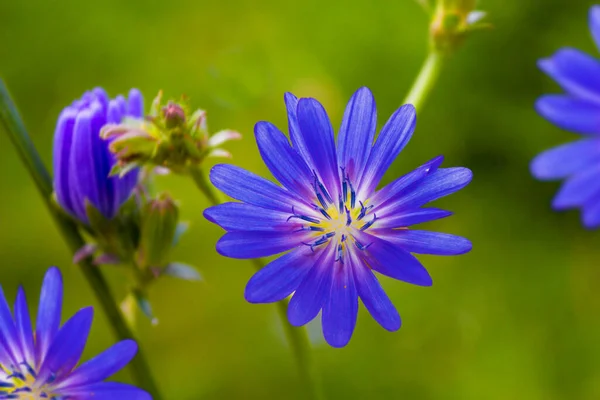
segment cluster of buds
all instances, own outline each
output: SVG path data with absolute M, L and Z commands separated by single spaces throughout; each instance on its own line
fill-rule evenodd
M 149 165 L 164 168 L 176 173 L 185 174 L 189 172 L 190 168 L 199 164 L 208 157 L 231 157 L 230 153 L 219 147 L 225 142 L 242 138 L 238 132 L 230 130 L 223 130 L 209 136 L 206 112 L 202 110 L 191 111 L 185 99 L 179 102 L 170 101 L 162 104 L 162 90 L 153 101 L 150 114 L 144 120 L 127 119 L 119 124 L 111 124 L 104 127 L 101 134 L 102 138 L 110 141 L 109 148 L 118 160 L 110 174 L 123 176 L 128 172 L 140 166 Z
M 487 16 L 485 12 L 476 10 L 476 0 L 438 0 L 433 15 L 431 25 L 431 36 L 432 44 L 438 52 L 447 53 L 452 52 L 461 45 L 466 37 L 472 32 L 484 29 L 489 29 L 491 25 L 482 20 Z

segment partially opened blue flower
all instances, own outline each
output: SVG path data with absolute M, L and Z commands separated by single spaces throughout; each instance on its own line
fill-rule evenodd
M 13 316 L 2 289 L 0 287 L 0 399 L 111 400 L 148 400 L 152 397 L 142 390 L 126 384 L 103 381 L 121 369 L 133 358 L 137 351 L 137 346 L 134 341 L 128 340 L 120 342 L 94 358 L 77 367 L 88 337 L 93 317 L 92 307 L 82 309 L 60 327 L 63 289 L 60 271 L 56 268 L 50 268 L 46 274 L 42 288 L 36 325 L 33 331 L 24 290 L 20 287 L 15 303 Z
M 108 149 L 109 142 L 100 138 L 100 130 L 107 124 L 118 124 L 125 118 L 143 118 L 143 97 L 137 89 L 132 89 L 127 100 L 122 95 L 111 100 L 102 88 L 95 88 L 64 109 L 59 116 L 55 132 L 53 155 L 54 185 L 57 201 L 64 210 L 84 223 L 88 220 L 85 209 L 86 200 L 109 219 L 114 217 L 123 203 L 129 198 L 137 182 L 138 174 L 136 170 L 130 172 L 122 178 L 108 176 L 117 159 Z
M 538 99 L 536 106 L 538 113 L 560 128 L 583 135 L 582 139 L 553 148 L 542 153 L 533 160 L 531 166 L 532 175 L 541 180 L 551 180 L 566 179 L 552 203 L 553 209 L 581 208 L 583 225 L 589 228 L 597 228 L 600 224 L 600 60 L 578 50 L 564 47 L 549 58 L 540 60 L 538 66 L 562 87 L 565 93 L 558 95 L 545 95 Z M 595 6 L 590 9 L 589 20 L 591 32 L 598 48 L 600 48 L 600 6 Z
M 353 95 L 345 111 L 336 146 L 332 127 L 323 106 L 313 98 L 298 99 L 289 93 L 285 95 L 292 146 L 285 135 L 269 122 L 259 122 L 255 127 L 256 140 L 263 160 L 282 187 L 233 165 L 216 165 L 211 172 L 211 181 L 220 190 L 241 202 L 230 202 L 207 209 L 205 216 L 228 231 L 217 243 L 217 252 L 235 258 L 258 258 L 286 252 L 253 276 L 246 287 L 245 296 L 250 303 L 278 302 L 293 293 L 288 310 L 289 323 L 298 326 L 305 324 L 322 312 L 323 333 L 328 344 L 337 347 L 347 345 L 356 324 L 359 298 L 379 324 L 391 331 L 399 329 L 401 324 L 399 315 L 380 285 L 374 272 L 417 285 L 428 286 L 433 282 L 427 271 L 411 253 L 446 255 L 462 254 L 471 250 L 471 243 L 466 239 L 448 234 L 409 229 L 409 226 L 449 216 L 450 212 L 436 208 L 423 207 L 426 203 L 459 190 L 470 182 L 473 173 L 465 168 L 439 168 L 443 157 L 437 157 L 379 190 L 376 190 L 385 172 L 410 139 L 417 121 L 413 105 L 404 105 L 392 115 L 375 141 L 376 109 L 374 98 L 368 88 L 361 88 Z

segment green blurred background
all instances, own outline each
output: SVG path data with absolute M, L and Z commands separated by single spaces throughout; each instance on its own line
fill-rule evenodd
M 496 28 L 472 37 L 447 65 L 420 117 L 414 138 L 385 177 L 390 180 L 438 154 L 445 154 L 447 166 L 469 166 L 475 173 L 471 186 L 437 205 L 455 211 L 455 217 L 429 224 L 428 228 L 463 235 L 473 240 L 474 251 L 461 257 L 421 257 L 436 282 L 432 288 L 420 288 L 387 279 L 382 283 L 403 317 L 403 328 L 394 334 L 381 329 L 362 308 L 354 337 L 346 349 L 333 349 L 324 344 L 317 324 L 310 324 L 317 367 L 328 399 L 600 399 L 600 295 L 596 294 L 600 273 L 600 233 L 583 230 L 577 212 L 553 213 L 548 205 L 559 184 L 535 182 L 528 173 L 528 163 L 537 152 L 576 137 L 549 125 L 532 110 L 538 95 L 559 89 L 536 69 L 536 60 L 568 45 L 596 53 L 587 25 L 588 1 L 540 0 L 519 1 L 489 0 L 480 2 Z M 245 135 L 244 140 L 228 146 L 237 164 L 268 177 L 253 140 L 253 123 L 266 119 L 284 128 L 286 119 L 282 98 L 285 91 L 321 99 L 337 127 L 347 100 L 359 86 L 370 86 L 377 100 L 380 124 L 399 106 L 426 54 L 427 15 L 411 0 L 296 2 L 235 0 L 225 1 L 106 1 L 98 2 L 31 0 L 23 2 L 0 0 L 0 72 L 13 94 L 38 149 L 49 166 L 53 131 L 58 112 L 85 90 L 101 84 L 112 96 L 138 86 L 150 100 L 161 87 L 168 96 L 190 95 L 193 105 L 208 109 L 211 129 L 235 128 Z M 303 392 L 273 305 L 246 304 L 242 290 L 253 271 L 249 262 L 218 258 L 213 245 L 222 232 L 201 217 L 207 202 L 186 178 L 174 177 L 160 183 L 181 201 L 184 218 L 193 223 L 176 252 L 177 259 L 198 265 L 206 282 L 197 284 L 165 279 L 154 287 L 151 296 L 160 324 L 154 328 L 141 319 L 138 331 L 166 399 L 302 399 Z M 45 269 L 52 264 L 62 267 L 66 283 L 65 316 L 96 301 L 81 273 L 70 263 L 70 255 L 5 134 L 0 135 L 0 282 L 12 298 L 19 283 L 26 287 L 33 307 Z M 115 342 L 99 309 L 86 354 L 86 358 Z M 105 268 L 116 291 L 123 295 L 120 270 Z

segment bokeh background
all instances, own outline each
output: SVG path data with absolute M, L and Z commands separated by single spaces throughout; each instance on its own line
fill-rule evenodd
M 428 228 L 463 235 L 473 240 L 474 251 L 461 257 L 421 257 L 435 279 L 433 288 L 421 288 L 385 279 L 382 283 L 403 317 L 403 328 L 394 334 L 381 329 L 362 308 L 354 337 L 345 349 L 332 349 L 322 342 L 318 322 L 310 325 L 316 364 L 328 399 L 600 399 L 600 233 L 583 230 L 577 212 L 553 213 L 549 202 L 559 184 L 535 182 L 528 173 L 528 163 L 537 152 L 576 137 L 549 124 L 535 114 L 532 105 L 538 95 L 560 89 L 536 69 L 536 60 L 568 44 L 597 54 L 587 28 L 588 1 L 535 0 L 523 1 L 488 0 L 480 2 L 496 28 L 472 37 L 448 63 L 425 108 L 420 111 L 416 134 L 386 176 L 386 182 L 440 153 L 446 156 L 445 165 L 471 167 L 475 178 L 468 188 L 437 203 L 456 212 L 454 217 L 429 224 Z M 359 86 L 370 86 L 377 99 L 380 125 L 399 106 L 426 55 L 428 19 L 424 12 L 411 0 L 281 2 L 272 0 L 191 1 L 16 1 L 0 0 L 0 72 L 13 94 L 38 149 L 49 166 L 53 131 L 58 112 L 85 90 L 101 84 L 112 96 L 138 86 L 150 100 L 160 88 L 170 97 L 188 94 L 194 105 L 208 110 L 211 129 L 236 128 L 246 137 L 230 146 L 236 164 L 268 176 L 253 139 L 253 123 L 263 119 L 285 128 L 284 91 L 321 99 L 337 127 L 347 100 Z M 206 280 L 200 284 L 164 279 L 152 289 L 151 298 L 160 322 L 155 328 L 141 319 L 138 333 L 167 400 L 226 399 L 303 399 L 302 388 L 273 305 L 250 305 L 243 300 L 244 285 L 254 270 L 248 262 L 219 258 L 213 249 L 221 230 L 203 220 L 202 211 L 208 204 L 188 180 L 175 176 L 159 183 L 181 201 L 183 216 L 193 224 L 176 252 L 177 259 L 197 265 Z M 14 297 L 18 283 L 24 285 L 34 305 L 45 269 L 52 264 L 62 267 L 66 283 L 65 316 L 96 301 L 53 224 L 6 135 L 0 133 L 0 280 L 8 295 Z M 99 308 L 85 356 L 89 357 L 115 341 Z M 116 268 L 105 268 L 117 293 L 123 295 L 122 273 Z

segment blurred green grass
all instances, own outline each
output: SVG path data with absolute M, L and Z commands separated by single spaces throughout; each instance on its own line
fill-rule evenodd
M 566 45 L 596 53 L 587 28 L 588 1 L 533 0 L 526 2 L 480 1 L 496 28 L 471 38 L 446 67 L 426 107 L 420 112 L 416 135 L 385 178 L 389 180 L 440 153 L 446 156 L 445 165 L 465 165 L 475 172 L 473 183 L 465 190 L 438 203 L 456 212 L 453 218 L 429 224 L 429 228 L 464 235 L 474 242 L 474 251 L 462 257 L 422 257 L 435 280 L 433 288 L 418 288 L 387 279 L 383 284 L 405 321 L 398 333 L 385 332 L 362 309 L 354 338 L 345 349 L 331 349 L 316 339 L 316 361 L 329 399 L 589 399 L 600 399 L 600 297 L 595 286 L 600 279 L 600 234 L 582 229 L 577 212 L 553 213 L 548 204 L 558 184 L 535 182 L 528 173 L 528 161 L 541 150 L 574 138 L 539 118 L 531 108 L 538 95 L 559 89 L 536 69 L 535 61 Z M 268 177 L 253 140 L 252 127 L 257 120 L 269 120 L 285 128 L 284 91 L 315 97 L 324 103 L 335 125 L 339 125 L 345 102 L 358 86 L 370 86 L 377 99 L 380 125 L 399 106 L 426 53 L 427 17 L 412 0 L 294 2 L 234 0 L 227 2 L 183 1 L 166 3 L 153 0 L 92 2 L 31 0 L 27 2 L 0 1 L 0 72 L 14 95 L 35 142 L 49 166 L 54 122 L 61 108 L 92 86 L 102 85 L 114 96 L 136 85 L 151 99 L 160 88 L 169 96 L 189 95 L 194 105 L 208 110 L 212 129 L 234 128 L 246 135 L 243 141 L 231 145 L 235 163 Z M 154 287 L 152 298 L 160 323 L 156 328 L 141 321 L 140 338 L 168 400 L 284 398 L 301 399 L 302 391 L 273 306 L 248 305 L 243 298 L 243 287 L 253 271 L 248 262 L 219 258 L 213 248 L 221 230 L 202 219 L 202 211 L 208 204 L 186 179 L 174 177 L 160 182 L 181 200 L 184 217 L 193 224 L 177 251 L 178 259 L 198 265 L 207 282 L 200 285 L 165 280 Z M 0 136 L 0 255 L 2 262 L 0 281 L 10 297 L 22 283 L 33 303 L 47 265 L 61 265 L 66 280 L 66 314 L 96 302 L 58 235 L 5 134 Z M 98 312 L 86 353 L 87 357 L 114 343 L 103 316 Z M 119 270 L 106 268 L 115 288 L 122 294 Z

